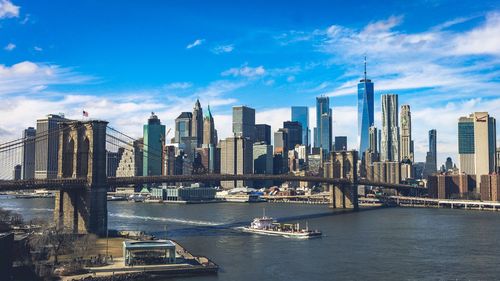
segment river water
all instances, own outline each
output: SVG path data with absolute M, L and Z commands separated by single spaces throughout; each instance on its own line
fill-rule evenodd
M 267 203 L 251 204 L 226 203 L 195 205 L 172 205 L 120 202 L 109 202 L 109 227 L 113 229 L 125 229 L 144 230 L 157 236 L 171 238 L 179 242 L 194 254 L 207 256 L 221 266 L 218 276 L 206 276 L 178 278 L 184 280 L 385 280 L 500 280 L 500 213 L 496 212 L 442 209 L 388 208 L 348 213 L 330 210 L 323 205 L 310 205 Z M 308 223 L 310 228 L 320 229 L 325 235 L 321 238 L 304 241 L 268 236 L 261 236 L 234 231 L 234 227 L 248 224 L 254 217 L 261 216 L 264 206 L 267 214 L 283 221 Z M 0 200 L 0 207 L 17 211 L 28 219 L 34 217 L 52 217 L 53 199 L 4 199 Z

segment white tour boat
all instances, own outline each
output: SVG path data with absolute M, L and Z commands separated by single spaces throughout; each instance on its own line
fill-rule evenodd
M 260 218 L 256 218 L 252 221 L 250 226 L 242 227 L 242 230 L 245 232 L 267 235 L 281 236 L 289 238 L 294 238 L 307 239 L 312 238 L 319 237 L 323 234 L 317 230 L 310 230 L 306 224 L 306 228 L 301 229 L 299 224 L 281 224 L 276 222 L 276 220 L 271 217 L 264 216 Z

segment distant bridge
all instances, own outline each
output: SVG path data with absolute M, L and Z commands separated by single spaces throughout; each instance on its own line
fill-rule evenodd
M 0 144 L 0 167 L 4 173 L 6 168 L 14 167 L 14 180 L 7 174 L 0 175 L 0 192 L 43 188 L 57 190 L 55 199 L 54 218 L 56 224 L 61 227 L 68 227 L 71 231 L 81 233 L 94 233 L 102 236 L 107 233 L 107 192 L 110 187 L 134 185 L 185 182 L 207 182 L 257 180 L 322 183 L 328 185 L 330 192 L 330 208 L 358 209 L 357 185 L 375 186 L 400 190 L 416 190 L 420 189 L 408 185 L 373 182 L 357 178 L 357 151 L 331 152 L 329 159 L 330 163 L 325 170 L 325 177 L 311 176 L 297 176 L 289 174 L 271 175 L 251 174 L 239 175 L 217 174 L 119 177 L 107 177 L 107 154 L 119 149 L 131 151 L 136 148 L 136 140 L 108 126 L 106 121 L 93 120 L 89 121 L 65 121 L 59 123 L 59 128 L 36 135 L 36 139 L 24 138 Z M 38 143 L 47 143 L 49 139 L 57 143 L 57 171 L 50 171 L 52 177 L 58 175 L 56 179 L 41 179 L 19 180 L 21 172 L 20 168 L 22 149 L 27 145 Z M 163 160 L 163 151 L 156 151 L 146 145 L 142 144 L 149 155 Z
M 316 176 L 298 176 L 285 174 L 275 175 L 253 174 L 238 175 L 222 174 L 200 174 L 196 175 L 178 175 L 156 176 L 117 177 L 108 177 L 106 182 L 108 186 L 112 187 L 142 184 L 155 184 L 185 182 L 210 182 L 227 181 L 252 180 L 275 181 L 323 183 L 333 185 L 361 185 L 388 188 L 400 191 L 407 190 L 417 190 L 425 188 L 402 184 L 396 184 L 376 182 L 361 179 L 356 182 L 353 182 L 345 178 L 328 178 Z M 0 180 L 0 191 L 26 190 L 39 189 L 43 188 L 51 190 L 68 190 L 85 188 L 88 182 L 86 178 L 64 178 L 62 179 L 43 179 L 21 180 Z

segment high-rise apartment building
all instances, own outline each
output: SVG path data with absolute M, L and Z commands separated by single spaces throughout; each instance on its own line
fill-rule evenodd
M 271 144 L 271 128 L 269 125 L 265 124 L 256 124 L 255 127 L 255 141 L 256 143 L 261 142 L 263 142 L 269 145 Z
M 233 109 L 233 117 L 232 122 L 233 132 L 235 137 L 240 137 L 247 138 L 252 144 L 255 139 L 255 109 L 249 107 L 243 106 L 234 106 Z
M 298 145 L 302 144 L 302 132 L 303 132 L 301 123 L 296 121 L 285 121 L 283 124 L 283 130 L 287 131 L 288 136 L 288 140 L 287 147 L 289 150 L 294 149 L 296 145 Z
M 477 192 L 480 193 L 480 176 L 489 174 L 495 172 L 496 162 L 495 156 L 496 144 L 496 120 L 486 112 L 475 112 L 466 117 L 460 117 L 458 124 L 458 137 L 460 168 L 460 172 L 477 176 Z
M 316 123 L 315 134 L 314 139 L 315 137 L 314 147 L 318 148 L 322 148 L 325 153 L 329 152 L 332 148 L 332 121 L 333 119 L 332 115 L 332 111 L 329 104 L 329 97 L 322 96 L 316 98 L 316 116 L 317 118 Z
M 382 102 L 382 126 L 381 147 L 380 157 L 381 161 L 390 161 L 399 162 L 399 138 L 398 115 L 398 96 L 394 94 L 386 94 L 381 96 Z
M 58 168 L 59 129 L 59 122 L 69 121 L 61 115 L 49 114 L 45 118 L 37 120 L 35 152 L 35 179 L 52 179 L 57 178 Z
M 35 179 L 35 147 L 36 131 L 33 127 L 29 127 L 23 131 L 23 135 L 22 136 L 24 140 L 23 142 L 22 155 L 23 159 L 22 164 L 22 180 Z
M 253 173 L 253 146 L 249 139 L 242 137 L 230 137 L 220 141 L 221 156 L 220 161 L 221 165 L 220 172 L 222 174 L 240 175 Z M 247 181 L 221 181 L 221 187 L 228 189 L 238 187 L 251 186 L 251 182 Z
M 400 160 L 406 163 L 414 163 L 414 146 L 412 138 L 411 116 L 410 105 L 401 105 L 401 120 L 400 133 L 401 131 L 400 140 Z
M 359 152 L 361 156 L 368 149 L 369 143 L 369 128 L 374 125 L 374 85 L 369 78 L 367 80 L 366 63 L 366 56 L 365 61 L 364 77 L 358 84 L 358 134 Z
M 204 122 L 203 111 L 200 103 L 198 99 L 197 98 L 195 105 L 193 109 L 191 127 L 192 125 L 191 132 L 191 136 L 196 138 L 196 147 L 201 147 L 203 142 L 203 132 Z
M 309 137 L 310 133 L 309 126 L 309 118 L 308 107 L 304 106 L 292 106 L 291 109 L 291 121 L 295 121 L 300 123 L 302 127 L 302 144 L 306 145 L 308 147 L 310 146 L 310 142 Z
M 160 119 L 152 112 L 147 124 L 144 125 L 143 130 L 144 145 L 143 162 L 143 175 L 147 176 L 154 175 L 162 175 L 162 158 L 163 148 L 165 141 L 165 125 L 162 125 Z

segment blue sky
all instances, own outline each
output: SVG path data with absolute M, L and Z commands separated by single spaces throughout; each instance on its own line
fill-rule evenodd
M 155 111 L 168 127 L 172 127 L 174 118 L 182 111 L 190 111 L 198 96 L 204 107 L 210 103 L 220 137 L 229 136 L 231 129 L 231 106 L 243 104 L 257 108 L 257 121 L 271 124 L 274 131 L 289 118 L 289 107 L 293 105 L 314 106 L 314 96 L 330 95 L 334 114 L 334 135 L 348 135 L 349 146 L 356 147 L 356 82 L 363 73 L 363 55 L 368 56 L 368 74 L 375 84 L 376 121 L 380 121 L 380 94 L 397 92 L 401 104 L 411 104 L 413 116 L 413 135 L 416 147 L 416 161 L 424 161 L 427 148 L 427 131 L 432 128 L 438 129 L 439 163 L 448 155 L 457 160 L 457 118 L 473 111 L 487 111 L 495 117 L 500 118 L 500 1 L 271 1 L 163 1 L 36 1 L 0 0 L 0 95 L 3 101 L 0 106 L 0 139 L 11 139 L 19 136 L 24 127 L 33 126 L 37 118 L 49 113 L 64 112 L 68 117 L 79 118 L 83 108 L 93 117 L 109 120 L 112 126 L 139 137 L 150 111 Z

